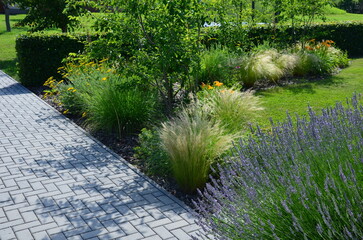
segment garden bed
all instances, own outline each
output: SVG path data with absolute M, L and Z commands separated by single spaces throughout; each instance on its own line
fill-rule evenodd
M 89 133 L 98 140 L 128 162 L 134 166 L 157 183 L 163 188 L 192 208 L 196 207 L 192 203 L 198 198 L 198 194 L 187 194 L 181 190 L 176 181 L 172 178 L 167 178 L 155 175 L 147 174 L 147 168 L 145 165 L 145 161 L 135 157 L 135 147 L 139 146 L 139 138 L 138 133 L 131 134 L 122 136 L 122 139 L 116 134 L 112 134 L 105 131 L 93 131 L 85 125 L 85 119 L 77 115 L 69 113 L 64 113 L 65 109 L 55 102 L 55 97 L 45 97 L 44 90 L 49 89 L 46 87 L 31 87 L 30 90 L 72 121 Z M 253 89 L 255 91 L 261 92 L 275 88 L 290 86 L 298 84 L 311 83 L 324 79 L 324 77 L 311 77 L 309 78 L 285 78 L 280 80 L 278 85 L 265 82 L 257 82 Z

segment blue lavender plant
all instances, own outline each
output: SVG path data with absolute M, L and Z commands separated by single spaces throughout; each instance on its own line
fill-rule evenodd
M 228 164 L 218 167 L 219 178 L 211 180 L 203 192 L 199 192 L 201 197 L 195 204 L 197 208 L 200 225 L 217 239 L 363 239 L 363 108 L 358 102 L 358 97 L 354 95 L 351 101 L 347 101 L 348 107 L 338 102 L 334 108 L 323 109 L 322 115 L 318 115 L 309 109 L 309 118 L 298 118 L 294 123 L 289 116 L 286 122 L 273 126 L 271 132 L 264 132 L 257 128 L 254 135 L 247 140 L 241 140 L 236 146 Z

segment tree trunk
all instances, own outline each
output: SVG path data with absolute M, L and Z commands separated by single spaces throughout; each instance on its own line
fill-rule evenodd
M 256 1 L 252 0 L 251 6 L 252 10 L 252 19 L 254 22 L 255 16 L 255 2 Z
M 6 29 L 8 32 L 11 32 L 10 17 L 10 12 L 8 7 L 6 3 L 4 6 L 5 13 L 5 17 Z
M 275 6 L 274 19 L 274 24 L 276 24 L 280 22 L 280 17 L 281 11 L 280 6 L 281 8 L 281 2 L 282 1 L 278 0 L 274 2 L 276 3 L 275 4 L 274 8 Z
M 68 32 L 68 28 L 67 25 L 63 25 L 62 27 L 61 25 L 61 29 L 63 33 L 64 33 Z

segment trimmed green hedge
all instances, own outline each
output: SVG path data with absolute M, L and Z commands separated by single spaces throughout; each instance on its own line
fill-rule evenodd
M 31 87 L 41 86 L 50 76 L 57 76 L 57 68 L 61 66 L 62 59 L 68 56 L 69 53 L 74 52 L 82 52 L 86 41 L 90 41 L 90 39 L 94 39 L 98 36 L 94 35 L 80 34 L 75 35 L 63 34 L 54 34 L 34 33 L 19 36 L 16 40 L 16 48 L 18 61 L 19 75 L 20 81 L 24 86 Z
M 310 29 L 304 29 L 304 27 L 299 27 L 293 28 L 289 25 L 280 26 L 276 28 L 273 28 L 267 25 L 260 25 L 257 27 L 247 29 L 230 29 L 225 35 L 217 28 L 209 28 L 206 33 L 207 38 L 206 38 L 205 43 L 207 46 L 214 43 L 231 46 L 235 46 L 238 44 L 244 44 L 238 36 L 244 35 L 243 39 L 248 39 L 255 44 L 260 44 L 267 41 L 283 45 L 286 44 L 291 44 L 298 39 L 310 39 L 314 38 L 317 40 L 333 40 L 336 44 L 337 47 L 348 52 L 349 56 L 363 56 L 363 22 L 353 22 L 334 22 L 314 24 Z

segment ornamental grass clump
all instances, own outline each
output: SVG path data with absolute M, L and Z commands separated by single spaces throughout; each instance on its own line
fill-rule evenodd
M 212 179 L 212 183 L 207 185 L 196 205 L 199 216 L 199 224 L 217 239 L 363 239 L 363 106 L 358 103 L 358 99 L 355 95 L 346 108 L 340 102 L 334 107 L 322 110 L 322 115 L 318 115 L 310 109 L 308 119 L 297 117 L 296 123 L 292 121 L 290 117 L 285 122 L 272 127 L 272 131 L 268 133 L 264 132 L 257 128 L 254 135 L 248 140 L 242 140 L 236 145 L 233 155 L 229 164 L 219 168 L 219 179 Z
M 226 151 L 232 147 L 233 141 L 245 131 L 249 122 L 255 119 L 257 110 L 261 110 L 258 97 L 254 96 L 252 92 L 242 92 L 229 88 L 224 87 L 222 82 L 216 81 L 211 85 L 202 84 L 202 90 L 194 98 L 192 102 L 181 110 L 176 117 L 171 119 L 163 124 L 159 132 L 161 143 L 169 160 L 169 165 L 172 169 L 172 175 L 176 180 L 180 187 L 186 192 L 195 192 L 197 188 L 203 188 L 209 177 L 211 167 L 221 160 Z
M 346 53 L 334 47 L 334 41 L 330 40 L 326 40 L 319 42 L 314 39 L 311 39 L 302 46 L 301 44 L 298 44 L 291 50 L 296 52 L 300 56 L 300 60 L 296 66 L 294 71 L 294 75 L 300 76 L 309 75 L 322 75 L 331 74 L 342 68 L 349 66 L 349 60 Z
M 163 123 L 160 131 L 160 135 L 162 146 L 165 150 L 169 158 L 171 164 L 173 176 L 182 190 L 188 193 L 193 193 L 198 188 L 202 188 L 207 181 L 210 172 L 210 168 L 214 161 L 223 153 L 232 146 L 233 136 L 226 134 L 218 121 L 211 122 L 206 114 L 195 105 L 191 105 L 186 108 L 182 109 L 175 118 L 167 122 Z
M 246 88 L 250 88 L 259 80 L 266 80 L 272 82 L 277 82 L 280 78 L 284 76 L 284 68 L 275 63 L 280 56 L 277 50 L 273 49 L 269 49 L 271 50 L 259 51 L 251 54 L 242 58 L 241 66 L 238 66 L 238 75 L 240 79 L 243 83 Z
M 211 84 L 215 81 L 220 81 L 224 82 L 230 79 L 231 76 L 229 67 L 230 63 L 230 59 L 232 54 L 228 50 L 218 47 L 212 49 L 204 51 L 201 55 L 201 66 L 200 70 L 198 74 L 198 81 Z
M 252 88 L 257 82 L 264 83 L 276 83 L 282 78 L 298 76 L 315 76 L 331 74 L 336 72 L 340 69 L 349 65 L 349 60 L 346 53 L 334 47 L 334 42 L 331 40 L 326 40 L 319 42 L 317 42 L 313 39 L 303 44 L 297 44 L 283 51 L 274 49 L 265 49 L 263 48 L 241 57 L 239 60 L 235 60 L 235 75 L 238 81 L 242 82 L 245 88 Z
M 246 91 L 242 92 L 236 89 L 224 87 L 222 82 L 214 81 L 213 86 L 207 85 L 202 85 L 202 90 L 198 94 L 198 104 L 201 106 L 211 119 L 218 120 L 227 133 L 240 135 L 247 130 L 251 122 L 258 117 L 258 112 L 264 109 L 259 105 L 261 105 L 259 97 L 255 96 L 253 91 Z
M 61 106 L 65 109 L 65 113 L 70 113 L 81 116 L 85 118 L 85 122 L 92 130 L 114 132 L 120 136 L 124 134 L 133 133 L 141 129 L 152 117 L 156 111 L 158 100 L 154 92 L 139 85 L 137 76 L 124 76 L 119 74 L 103 60 L 99 62 L 88 62 L 82 59 L 81 60 L 68 62 L 65 66 L 60 68 L 59 71 L 65 80 L 57 81 L 50 78 L 45 84 L 52 89 L 49 93 L 56 96 Z

